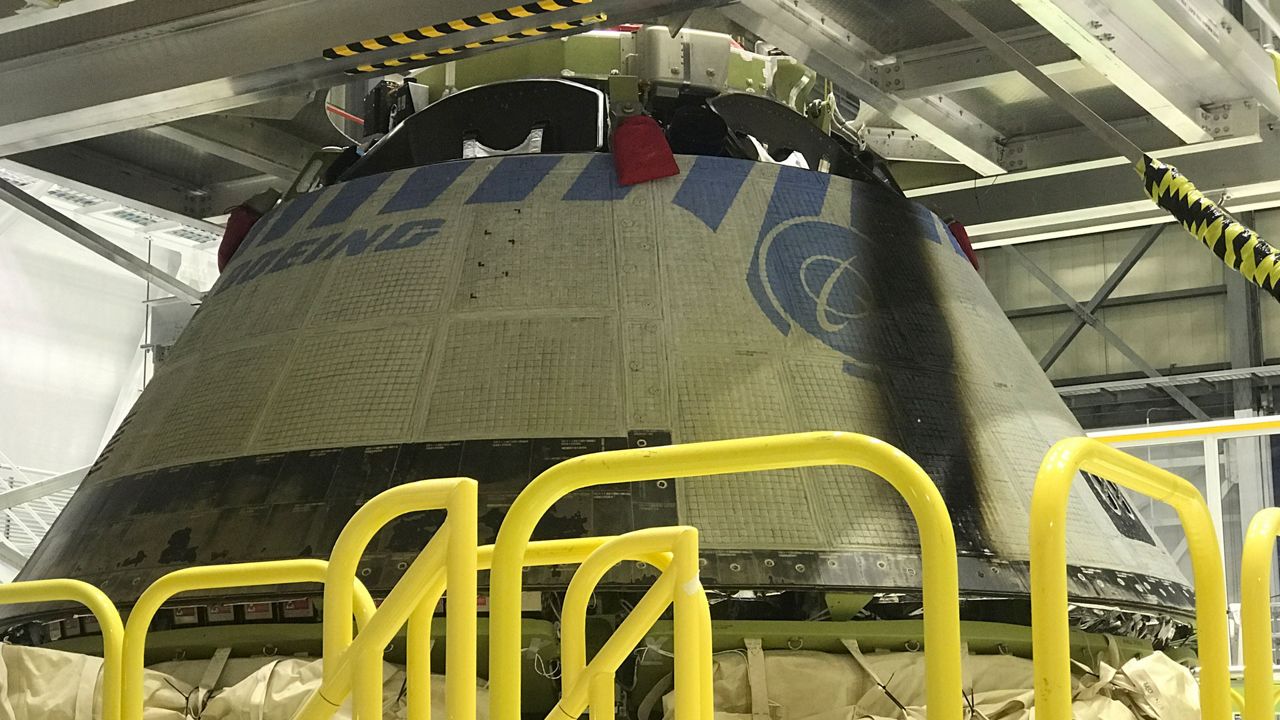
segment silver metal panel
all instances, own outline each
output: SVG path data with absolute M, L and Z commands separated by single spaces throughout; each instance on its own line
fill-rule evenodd
M 1014 0 L 1022 9 L 1079 55 L 1084 62 L 1106 77 L 1186 142 L 1209 140 L 1196 119 L 1195 110 L 1199 105 L 1247 96 L 1248 92 L 1181 31 L 1153 2 L 1124 0 Z
M 939 13 L 925 0 L 894 0 L 890 3 L 879 0 L 812 0 L 813 7 L 836 23 L 848 28 L 884 53 L 892 54 L 955 40 L 967 40 L 970 36 Z M 1011 3 L 1004 0 L 971 0 L 965 6 L 993 30 L 1002 31 L 1013 30 L 1033 25 L 1033 21 Z
M 380 0 L 374 13 L 368 4 L 334 0 L 260 0 L 220 11 L 183 18 L 108 37 L 101 35 L 52 51 L 47 43 L 58 37 L 60 21 L 0 35 L 0 46 L 12 60 L 0 60 L 0 95 L 23 100 L 0 105 L 0 155 L 144 127 L 256 103 L 289 91 L 303 92 L 346 82 L 344 71 L 363 63 L 394 59 L 405 54 L 457 46 L 548 23 L 602 11 L 617 21 L 651 17 L 668 10 L 706 4 L 698 0 L 596 0 L 590 5 L 453 34 L 446 37 L 325 62 L 320 53 L 329 47 L 470 15 L 501 7 L 491 0 L 439 0 L 425 4 L 420 0 Z M 100 22 L 112 30 L 111 14 L 151 0 L 136 0 L 104 11 Z M 86 81 L 101 76 L 104 67 L 110 76 L 103 82 Z M 160 2 L 164 6 L 184 6 L 188 3 Z M 85 16 L 76 16 L 64 22 L 83 21 Z M 75 89 L 51 93 L 50 88 Z M 196 7 L 218 0 L 202 0 Z M 28 37 L 38 30 L 41 38 Z
M 1015 74 L 1002 76 L 983 86 L 953 93 L 951 97 L 958 103 L 970 109 L 1008 137 L 1020 136 L 1079 127 L 1079 122 L 1023 78 Z M 1052 74 L 1052 79 L 1081 100 L 1103 118 L 1113 122 L 1148 116 L 1143 108 L 1090 67 L 1079 67 Z
M 999 163 L 998 132 L 980 119 L 944 96 L 904 99 L 879 89 L 865 77 L 867 67 L 878 56 L 866 41 L 832 20 L 809 15 L 800 5 L 772 0 L 745 0 L 721 9 L 728 17 L 749 30 L 775 44 L 854 94 L 888 120 L 903 127 L 984 176 L 998 175 L 1004 172 Z
M 1011 173 L 996 184 L 983 181 L 962 182 L 907 192 L 938 213 L 962 218 L 977 246 L 1075 235 L 1172 221 L 1169 215 L 1152 203 L 1128 163 L 1111 161 L 1066 174 Z M 1216 199 L 1228 192 L 1228 206 L 1233 212 L 1280 206 L 1280 186 L 1272 159 L 1280 149 L 1280 133 L 1266 124 L 1260 131 L 1261 142 L 1230 147 L 1215 146 L 1217 151 L 1175 156 L 1172 161 L 1203 191 Z M 1199 242 L 1175 233 L 1165 241 L 1184 240 L 1194 244 Z

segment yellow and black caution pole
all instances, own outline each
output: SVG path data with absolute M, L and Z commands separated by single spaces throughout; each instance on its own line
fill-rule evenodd
M 417 68 L 439 58 L 446 58 L 470 49 L 509 42 L 525 38 L 563 32 L 603 22 L 608 18 L 605 14 L 595 14 L 579 19 L 560 22 L 516 32 L 509 35 L 501 35 L 487 40 L 470 43 L 457 47 L 442 48 L 434 51 L 428 51 L 378 63 L 360 65 L 353 69 L 347 70 L 346 74 L 351 75 L 376 72 L 384 70 L 404 71 Z
M 1229 267 L 1237 271 L 1248 280 L 1280 300 L 1280 253 L 1249 228 L 1235 220 L 1202 193 L 1174 167 L 1148 157 L 1144 156 L 1138 167 L 1148 194 L 1157 204 L 1176 218 L 1182 226 L 1203 243 Z
M 324 59 L 336 59 L 384 49 L 400 45 L 407 45 L 429 39 L 444 37 L 451 34 L 493 25 L 590 4 L 593 0 L 538 0 L 522 4 L 436 24 L 403 31 L 375 38 L 371 38 L 326 49 L 323 53 Z
M 1245 226 L 1235 220 L 1209 199 L 1173 167 L 1148 156 L 1135 144 L 1042 72 L 1039 68 L 970 14 L 954 0 L 929 0 L 932 4 L 975 37 L 1118 153 L 1133 163 L 1144 184 L 1147 193 L 1156 204 L 1171 214 L 1180 224 L 1209 248 L 1227 265 L 1280 301 L 1280 253 Z

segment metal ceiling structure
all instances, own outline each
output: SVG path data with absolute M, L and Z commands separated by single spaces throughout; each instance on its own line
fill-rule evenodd
M 348 83 L 347 69 L 404 55 L 403 45 L 326 62 L 320 54 L 328 47 L 498 9 L 500 0 L 46 0 L 0 0 L 0 167 L 103 196 L 133 200 L 175 218 L 211 218 L 268 186 L 283 189 L 317 148 L 343 141 L 326 118 L 324 90 Z M 1170 222 L 1170 218 L 1146 197 L 1129 164 L 994 53 L 925 0 L 590 0 L 591 12 L 607 12 L 610 22 L 668 22 L 741 34 L 795 56 L 864 104 L 856 123 L 866 142 L 888 158 L 907 194 L 940 214 L 964 219 L 977 249 Z M 1145 152 L 1174 162 L 1210 196 L 1225 197 L 1232 212 L 1280 207 L 1280 93 L 1265 46 L 1274 43 L 1280 28 L 1270 0 L 957 0 L 971 14 Z M 1187 408 L 1210 383 L 1229 383 L 1210 373 L 1191 386 L 1165 382 L 1152 367 L 1134 379 L 1101 378 L 1089 393 L 1120 396 L 1143 388 Z M 547 14 L 419 41 L 407 49 L 419 53 L 471 43 L 545 23 Z M 1111 298 L 1102 290 L 1093 300 L 1022 312 L 1068 312 L 1097 329 L 1095 309 L 1156 299 Z M 1257 366 L 1242 349 L 1230 361 L 1235 369 Z M 581 5 L 552 13 L 565 21 L 581 15 Z M 1225 295 L 1228 286 L 1213 286 L 1201 294 Z
M 292 177 L 313 149 L 339 139 L 324 129 L 323 106 L 308 95 L 343 82 L 350 66 L 404 54 L 400 47 L 327 62 L 319 55 L 325 47 L 495 9 L 494 0 L 387 0 L 356 4 L 335 0 L 72 0 L 31 3 L 20 13 L 12 0 L 0 7 L 0 93 L 21 100 L 0 105 L 0 156 L 19 155 L 28 164 L 116 191 L 130 187 L 145 202 L 194 215 L 217 215 L 231 202 Z M 1060 236 L 1161 220 L 1117 158 L 1043 94 L 925 0 L 740 0 L 719 6 L 719 12 L 750 33 L 800 58 L 870 106 L 859 120 L 870 143 L 893 160 L 910 194 L 942 213 L 967 218 L 975 241 L 992 243 Z M 1280 203 L 1256 146 L 1273 144 L 1270 116 L 1280 115 L 1280 94 L 1264 47 L 1277 23 L 1263 0 L 1234 9 L 1210 0 L 964 0 L 964 7 L 1147 152 L 1180 159 L 1207 190 L 1225 189 L 1252 208 Z M 657 19 L 665 14 L 718 4 L 710 0 L 593 0 L 591 7 L 616 21 Z M 415 52 L 484 39 L 546 21 L 527 17 L 418 43 Z

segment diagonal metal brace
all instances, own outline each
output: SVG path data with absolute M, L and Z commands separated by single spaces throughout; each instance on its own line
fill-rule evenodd
M 1084 307 L 1085 311 L 1092 315 L 1106 301 L 1158 238 L 1167 225 L 1159 224 L 1153 226 L 1144 234 L 1121 262 L 1115 268 Z M 1069 326 L 1059 337 L 1040 360 L 1040 367 L 1047 371 L 1060 357 L 1086 324 L 1092 324 L 1078 313 Z
M 1162 378 L 1163 375 L 1114 332 L 1099 318 L 1090 312 L 1015 245 L 1007 245 L 1008 252 L 1060 300 L 1074 311 L 1080 319 L 1097 330 L 1109 344 L 1114 347 L 1145 374 L 1152 378 Z M 1163 385 L 1159 387 L 1198 420 L 1211 419 L 1207 414 L 1177 387 Z
M 200 303 L 203 298 L 203 293 L 115 244 L 48 205 L 4 179 L 0 177 L 0 199 L 31 218 L 54 230 L 139 277 L 172 294 L 193 303 Z

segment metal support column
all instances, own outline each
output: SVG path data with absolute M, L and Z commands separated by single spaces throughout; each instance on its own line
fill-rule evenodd
M 1228 271 L 1225 275 L 1226 294 L 1225 321 L 1229 357 L 1232 368 L 1245 368 L 1263 365 L 1259 293 L 1256 287 L 1237 274 Z M 1233 406 L 1238 417 L 1241 412 L 1254 413 L 1257 409 L 1256 384 L 1250 377 L 1233 382 Z M 1253 219 L 1250 213 L 1241 218 L 1243 222 L 1251 223 Z
M 1148 229 L 1125 257 L 1110 274 L 1084 307 L 1087 314 L 1093 315 L 1104 302 L 1108 299 L 1137 263 L 1156 241 L 1167 225 L 1159 224 Z M 1069 326 L 1052 345 L 1039 362 L 1042 368 L 1047 371 L 1059 358 L 1088 322 L 1084 316 L 1078 314 Z
M 193 303 L 202 302 L 203 293 L 127 251 L 51 207 L 4 179 L 0 177 L 0 199 L 19 211 L 143 279 L 172 294 Z
M 1235 438 L 1223 441 L 1225 474 L 1235 488 L 1240 522 L 1223 544 L 1225 548 L 1239 558 L 1249 518 L 1262 509 L 1273 505 L 1270 441 L 1268 436 Z M 1262 365 L 1263 355 L 1259 292 L 1257 288 L 1236 273 L 1228 272 L 1224 275 L 1226 288 L 1225 307 L 1225 326 L 1228 354 L 1232 369 L 1247 368 Z M 1259 415 L 1258 379 L 1252 376 L 1232 381 L 1233 413 L 1238 419 Z M 1228 579 L 1237 581 L 1230 587 L 1238 587 L 1238 564 L 1228 563 Z M 1252 212 L 1241 214 L 1240 221 L 1253 225 L 1254 220 Z M 1277 579 L 1272 577 L 1273 593 L 1277 588 Z
M 1035 263 L 1016 245 L 1005 246 L 1008 252 L 1047 288 L 1078 315 L 1082 320 L 1100 333 L 1104 339 L 1118 350 L 1147 376 L 1153 378 L 1159 378 L 1164 376 L 1144 359 L 1099 318 L 1091 313 Z M 1179 389 L 1172 386 L 1161 386 L 1161 389 L 1198 420 L 1209 420 L 1209 416 Z
M 1213 436 L 1203 438 L 1203 448 L 1205 467 L 1205 492 L 1208 508 L 1218 537 L 1219 551 L 1224 554 L 1224 564 L 1226 559 L 1226 555 L 1223 542 L 1224 537 L 1222 496 L 1223 492 L 1223 481 L 1221 473 L 1221 459 L 1219 449 L 1218 438 Z

